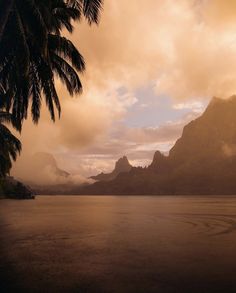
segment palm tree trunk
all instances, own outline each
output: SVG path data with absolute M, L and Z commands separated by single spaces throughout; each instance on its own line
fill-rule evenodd
M 6 25 L 8 20 L 9 15 L 12 9 L 14 2 L 14 0 L 0 0 L 0 11 L 1 9 L 0 16 L 0 41 L 1 41 L 4 31 Z

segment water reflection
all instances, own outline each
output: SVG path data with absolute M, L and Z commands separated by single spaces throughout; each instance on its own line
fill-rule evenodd
M 236 198 L 232 197 L 131 197 L 107 197 L 103 196 L 95 197 L 63 197 L 39 197 L 34 201 L 0 201 L 1 257 L 1 271 L 8 271 L 1 276 L 5 279 L 5 287 L 9 290 L 9 286 L 13 284 L 26 292 L 46 292 L 230 292 L 236 292 L 236 283 L 234 279 L 236 248 Z

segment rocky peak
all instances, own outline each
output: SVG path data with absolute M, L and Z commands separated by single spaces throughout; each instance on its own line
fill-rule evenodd
M 109 181 L 114 179 L 121 173 L 128 172 L 132 169 L 132 165 L 129 162 L 127 157 L 125 156 L 124 156 L 121 158 L 116 162 L 114 170 L 110 173 L 106 174 L 105 173 L 101 173 L 96 176 L 92 176 L 91 178 L 98 181 Z
M 119 172 L 126 172 L 130 171 L 130 170 L 132 167 L 128 160 L 129 159 L 125 156 L 124 156 L 118 160 L 115 165 L 115 170 Z
M 150 166 L 149 165 L 149 169 L 156 169 L 154 170 L 158 169 L 159 170 L 163 168 L 166 164 L 166 158 L 160 151 L 156 151 L 154 155 L 153 160 Z

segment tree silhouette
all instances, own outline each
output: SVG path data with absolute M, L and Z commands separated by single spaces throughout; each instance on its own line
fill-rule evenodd
M 4 178 L 9 172 L 12 166 L 12 161 L 15 161 L 17 157 L 17 154 L 19 154 L 21 150 L 21 145 L 20 141 L 16 138 L 4 124 L 7 123 L 11 123 L 12 121 L 12 115 L 4 111 L 0 111 L 0 178 Z
M 55 79 L 56 75 L 65 85 L 70 95 L 82 92 L 82 85 L 78 73 L 85 71 L 85 63 L 82 56 L 72 42 L 62 35 L 62 29 L 66 30 L 71 34 L 73 31 L 73 22 L 80 21 L 83 16 L 90 25 L 94 23 L 98 24 L 100 13 L 102 6 L 102 0 L 0 0 L 0 112 L 0 178 L 6 176 L 9 172 L 13 162 L 21 150 L 21 143 L 10 131 L 5 124 L 10 123 L 20 132 L 23 122 L 27 117 L 29 106 L 31 107 L 31 114 L 34 122 L 38 123 L 40 116 L 42 100 L 44 99 L 49 110 L 52 120 L 55 121 L 55 109 L 60 114 L 61 110 L 59 98 L 55 86 Z
M 13 114 L 15 120 L 21 125 L 27 117 L 29 105 L 31 108 L 32 118 L 35 123 L 39 121 L 42 101 L 44 98 L 51 115 L 51 119 L 55 121 L 55 109 L 60 114 L 61 109 L 58 95 L 55 86 L 55 76 L 58 76 L 65 84 L 70 94 L 81 93 L 82 87 L 78 73 L 83 72 L 85 68 L 85 63 L 82 56 L 70 40 L 62 36 L 62 30 L 64 29 L 71 33 L 73 30 L 73 21 L 79 21 L 84 16 L 89 24 L 98 23 L 103 0 L 27 0 L 0 0 L 0 5 L 3 9 L 0 14 L 0 82 L 5 90 L 6 109 Z

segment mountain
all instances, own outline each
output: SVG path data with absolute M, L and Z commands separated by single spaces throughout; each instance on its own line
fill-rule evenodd
M 154 155 L 153 161 L 148 168 L 133 168 L 127 173 L 121 173 L 114 179 L 108 182 L 101 181 L 77 191 L 78 193 L 89 194 L 236 194 L 236 96 L 233 96 L 226 100 L 217 98 L 213 98 L 205 111 L 201 116 L 184 127 L 182 135 L 170 151 L 169 156 L 165 156 L 158 151 Z
M 30 167 L 30 172 L 34 175 L 24 182 L 31 187 L 35 194 L 42 194 L 46 195 L 51 194 L 51 195 L 68 194 L 73 194 L 75 189 L 77 189 L 81 186 L 85 186 L 94 181 L 90 180 L 78 174 L 71 174 L 66 171 L 59 168 L 56 160 L 53 155 L 48 153 L 40 152 L 32 155 L 32 161 Z
M 97 181 L 110 181 L 114 179 L 121 173 L 126 173 L 130 171 L 132 167 L 132 166 L 129 162 L 126 156 L 124 156 L 121 158 L 116 162 L 114 170 L 110 173 L 106 174 L 105 173 L 101 173 L 96 176 L 93 176 L 89 178 L 96 180 Z
M 63 184 L 67 182 L 70 176 L 68 172 L 59 168 L 56 160 L 52 154 L 43 152 L 38 152 L 30 157 L 27 163 L 26 174 L 23 169 L 22 175 L 19 171 L 16 176 L 14 173 L 15 178 L 16 177 L 25 184 L 29 186 L 37 193 L 40 193 L 37 191 L 47 186 L 55 186 L 59 184 Z
M 50 168 L 50 170 L 55 176 L 64 177 L 68 177 L 70 174 L 67 172 L 59 168 L 55 159 L 51 154 L 43 152 L 38 152 L 33 155 L 32 159 L 34 167 L 38 170 L 45 170 L 46 168 Z

